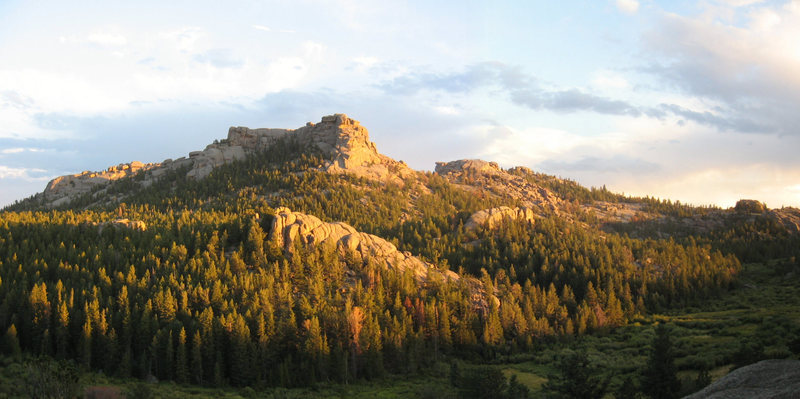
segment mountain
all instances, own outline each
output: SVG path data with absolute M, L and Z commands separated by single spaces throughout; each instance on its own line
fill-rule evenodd
M 392 373 L 415 373 L 451 356 L 491 361 L 530 354 L 545 343 L 568 342 L 573 337 L 611 331 L 653 313 L 698 306 L 738 288 L 744 264 L 782 259 L 776 270 L 790 276 L 800 255 L 799 212 L 792 208 L 770 210 L 757 201 L 742 201 L 733 209 L 690 206 L 666 200 L 629 197 L 518 167 L 504 169 L 494 162 L 467 160 L 437 163 L 434 172 L 417 171 L 380 153 L 363 125 L 341 113 L 293 130 L 231 127 L 227 137 L 181 158 L 151 164 L 133 163 L 53 179 L 43 192 L 0 211 L 0 326 L 9 353 L 22 352 L 76 360 L 85 367 L 109 374 L 219 386 L 309 386 L 321 381 L 345 382 Z
M 52 208 L 67 205 L 79 198 L 83 206 L 105 204 L 124 201 L 131 188 L 108 193 L 110 183 L 123 179 L 135 181 L 136 188 L 145 188 L 169 173 L 178 173 L 188 179 L 200 180 L 208 176 L 215 168 L 258 155 L 280 142 L 288 140 L 321 157 L 323 161 L 310 169 L 334 174 L 344 173 L 383 183 L 402 185 L 408 180 L 413 181 L 423 193 L 428 191 L 418 177 L 421 173 L 378 152 L 375 144 L 369 140 L 369 133 L 359 122 L 341 113 L 324 117 L 316 124 L 310 122 L 298 129 L 251 129 L 244 127 L 231 127 L 226 138 L 208 145 L 204 150 L 190 152 L 188 156 L 146 164 L 136 161 L 112 166 L 105 170 L 58 177 L 49 182 L 45 190 L 27 201 L 38 207 Z M 514 204 L 551 213 L 569 215 L 587 211 L 603 222 L 649 221 L 653 224 L 682 223 L 691 231 L 705 231 L 722 226 L 733 214 L 763 215 L 784 225 L 790 232 L 800 232 L 800 210 L 795 208 L 769 209 L 756 200 L 741 200 L 732 212 L 710 208 L 702 209 L 645 198 L 627 198 L 601 190 L 588 190 L 571 181 L 536 173 L 525 167 L 515 167 L 504 171 L 496 163 L 473 159 L 436 163 L 435 172 L 458 188 L 472 194 L 513 200 Z

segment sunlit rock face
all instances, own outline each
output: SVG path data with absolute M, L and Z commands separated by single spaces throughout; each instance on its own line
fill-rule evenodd
M 358 231 L 350 225 L 341 222 L 327 223 L 314 216 L 292 211 L 286 207 L 277 208 L 270 230 L 270 239 L 287 252 L 291 252 L 296 246 L 307 247 L 317 247 L 329 245 L 337 249 L 343 257 L 350 254 L 365 264 L 370 261 L 387 268 L 402 273 L 409 271 L 420 281 L 426 281 L 430 272 L 452 280 L 458 280 L 459 276 L 451 271 L 440 272 L 431 264 L 423 261 L 407 252 L 400 251 L 391 243 L 377 236 Z
M 496 297 L 487 294 L 482 284 L 478 279 L 459 275 L 449 270 L 439 270 L 435 266 L 406 251 L 400 251 L 390 242 L 380 237 L 362 232 L 345 223 L 339 222 L 330 223 L 324 222 L 315 216 L 292 211 L 284 206 L 276 209 L 270 228 L 269 240 L 282 249 L 291 256 L 297 248 L 333 248 L 341 258 L 364 265 L 371 263 L 383 268 L 400 273 L 409 273 L 421 284 L 426 284 L 432 279 L 449 281 L 464 285 L 471 292 L 471 298 L 476 310 L 487 311 L 491 302 L 500 303 Z
M 510 197 L 518 200 L 523 207 L 532 207 L 557 212 L 561 206 L 562 200 L 550 190 L 533 183 L 526 177 L 526 173 L 532 173 L 530 169 L 521 167 L 513 168 L 507 171 L 501 169 L 497 163 L 480 160 L 470 159 L 447 162 L 440 162 L 436 164 L 435 172 L 449 181 L 477 194 L 482 191 L 486 191 L 499 197 Z
M 159 163 L 149 163 L 133 162 L 112 167 L 100 172 L 87 171 L 79 174 L 62 176 L 50 181 L 43 193 L 44 202 L 51 207 L 65 204 L 82 195 L 100 192 L 112 181 L 141 174 L 140 184 L 147 186 L 169 171 L 188 168 L 187 177 L 194 179 L 204 179 L 217 167 L 244 159 L 248 156 L 267 149 L 281 138 L 293 139 L 322 155 L 325 160 L 319 169 L 329 173 L 348 173 L 373 180 L 403 184 L 405 178 L 415 174 L 405 163 L 396 161 L 378 152 L 374 143 L 369 140 L 369 133 L 360 123 L 342 113 L 323 117 L 319 123 L 309 123 L 299 129 L 283 129 L 235 127 L 230 128 L 226 139 L 209 144 L 204 150 L 191 152 L 188 157 L 182 157 L 175 160 L 169 159 Z
M 506 206 L 482 210 L 472 214 L 464 225 L 465 229 L 475 229 L 479 227 L 484 227 L 490 230 L 496 229 L 505 220 L 520 220 L 532 223 L 535 221 L 535 211 L 526 207 L 517 207 L 513 208 Z

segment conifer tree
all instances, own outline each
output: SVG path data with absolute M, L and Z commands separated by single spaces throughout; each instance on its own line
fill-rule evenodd
M 182 327 L 179 333 L 178 340 L 178 345 L 176 357 L 176 370 L 175 375 L 177 383 L 185 383 L 189 382 L 189 376 L 188 361 L 186 343 L 186 333 L 184 328 Z
M 15 325 L 11 324 L 5 334 L 4 341 L 5 346 L 4 351 L 7 354 L 15 358 L 19 358 L 21 355 L 21 349 L 18 336 L 17 335 L 17 330 Z
M 191 360 L 191 381 L 197 384 L 202 384 L 204 380 L 203 375 L 203 363 L 202 348 L 203 344 L 200 332 L 196 331 L 192 337 Z
M 674 363 L 675 356 L 670 336 L 671 330 L 664 324 L 659 324 L 655 329 L 655 336 L 652 342 L 646 367 L 643 372 L 642 386 L 644 392 L 652 398 L 657 399 L 673 399 L 679 396 L 681 385 L 677 377 L 677 369 Z

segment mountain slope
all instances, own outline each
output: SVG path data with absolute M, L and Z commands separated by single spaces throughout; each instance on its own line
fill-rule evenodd
M 741 267 L 739 247 L 790 258 L 797 238 L 764 212 L 755 214 L 691 207 L 649 199 L 630 198 L 519 168 L 503 170 L 488 161 L 464 160 L 438 165 L 436 173 L 418 172 L 378 153 L 363 126 L 341 114 L 296 130 L 231 128 L 228 138 L 182 160 L 112 170 L 106 177 L 86 175 L 52 181 L 46 192 L 6 208 L 0 215 L 0 330 L 14 335 L 25 352 L 70 358 L 107 373 L 218 385 L 308 385 L 318 381 L 346 381 L 393 372 L 413 372 L 447 355 L 489 358 L 532 350 L 539 341 L 612 329 L 648 312 L 698 303 L 734 287 Z M 723 223 L 701 234 L 681 236 L 706 217 Z M 70 181 L 80 180 L 91 188 L 69 192 Z

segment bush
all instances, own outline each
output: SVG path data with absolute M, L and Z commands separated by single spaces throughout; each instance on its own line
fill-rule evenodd
M 24 378 L 28 397 L 33 398 L 74 398 L 79 396 L 81 392 L 81 385 L 79 382 L 79 374 L 77 369 L 72 362 L 66 361 L 54 361 L 46 359 L 38 359 L 26 363 L 24 367 L 26 372 Z
M 129 399 L 151 399 L 155 397 L 153 392 L 151 388 L 148 384 L 144 383 L 138 383 L 126 390 L 126 397 Z

